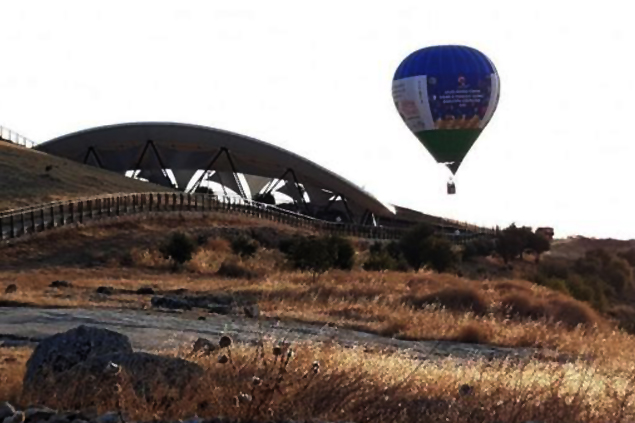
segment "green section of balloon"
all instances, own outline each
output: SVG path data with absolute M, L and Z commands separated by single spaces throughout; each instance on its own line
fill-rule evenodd
M 491 118 L 498 103 L 500 86 L 498 74 L 493 64 L 485 55 L 474 49 L 462 46 L 437 46 L 422 49 L 411 54 L 398 67 L 393 82 L 393 99 L 400 115 L 406 124 L 431 154 L 437 162 L 447 165 L 452 173 L 456 173 L 467 154 Z

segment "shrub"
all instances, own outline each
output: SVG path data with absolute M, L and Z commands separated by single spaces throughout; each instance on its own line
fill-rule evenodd
M 397 266 L 396 260 L 391 257 L 387 252 L 383 251 L 377 253 L 371 253 L 367 260 L 363 265 L 363 269 L 367 271 L 378 271 L 395 270 Z
M 334 255 L 329 252 L 329 245 L 326 238 L 320 238 L 313 236 L 308 237 L 300 237 L 296 238 L 290 243 L 284 246 L 284 252 L 295 268 L 304 271 L 310 271 L 313 275 L 314 279 L 320 274 L 330 269 L 334 266 Z
M 475 322 L 471 322 L 461 327 L 458 333 L 454 339 L 454 341 L 458 342 L 474 344 L 485 344 L 491 341 L 491 333 L 484 326 L 480 325 Z
M 574 264 L 574 268 L 576 272 L 585 278 L 595 277 L 602 281 L 609 289 L 612 295 L 621 295 L 633 289 L 633 270 L 629 264 L 625 259 L 618 256 L 603 249 L 589 250 L 583 258 L 578 259 Z
M 462 311 L 467 312 L 471 311 L 477 314 L 483 314 L 487 312 L 489 305 L 487 301 L 479 291 L 470 287 L 452 287 L 442 289 L 439 291 L 421 296 L 412 296 L 406 300 L 416 307 L 421 308 L 427 305 L 437 304 L 444 308 L 454 311 Z
M 253 279 L 258 276 L 255 272 L 247 268 L 235 261 L 225 260 L 221 265 L 218 271 L 217 270 L 217 275 L 228 278 L 241 279 Z
M 417 270 L 418 270 L 426 264 L 429 244 L 428 243 L 428 239 L 434 234 L 435 230 L 431 225 L 425 224 L 419 224 L 405 233 L 399 243 L 399 249 L 410 266 Z
M 427 249 L 427 264 L 434 270 L 438 272 L 443 272 L 448 270 L 456 264 L 457 258 L 452 248 L 452 244 L 447 239 L 437 236 L 433 236 L 427 239 L 428 244 Z
M 259 247 L 259 245 L 257 241 L 248 237 L 244 235 L 240 235 L 232 240 L 231 246 L 233 253 L 242 257 L 251 257 L 255 255 Z
M 191 237 L 184 233 L 180 232 L 174 232 L 169 238 L 166 243 L 162 246 L 160 250 L 164 257 L 172 260 L 175 266 L 181 265 L 192 259 L 193 254 L 196 249 L 196 244 Z
M 325 242 L 327 250 L 332 256 L 333 267 L 343 270 L 350 270 L 354 267 L 355 250 L 351 242 L 347 239 L 336 236 L 331 236 L 326 239 Z
M 400 241 L 398 245 L 400 254 L 402 254 L 408 264 L 413 268 L 417 270 L 426 265 L 439 272 L 445 271 L 454 266 L 457 261 L 457 257 L 452 249 L 452 245 L 449 241 L 434 234 L 434 228 L 426 224 L 420 224 L 407 232 Z
M 462 256 L 464 260 L 470 260 L 476 257 L 486 257 L 491 255 L 495 250 L 496 245 L 493 239 L 482 237 L 470 241 L 466 243 L 464 247 Z
M 556 322 L 561 322 L 568 327 L 573 328 L 579 325 L 591 327 L 599 323 L 599 318 L 597 314 L 589 305 L 580 302 L 562 299 L 556 299 L 549 302 L 550 316 Z
M 515 292 L 504 297 L 501 301 L 502 310 L 505 315 L 522 319 L 526 319 L 537 320 L 546 317 L 547 311 L 545 303 L 540 300 L 532 298 L 530 294 Z

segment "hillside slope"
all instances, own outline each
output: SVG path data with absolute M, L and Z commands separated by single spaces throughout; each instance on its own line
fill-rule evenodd
M 166 191 L 166 188 L 144 182 L 131 179 L 118 174 L 18 146 L 0 141 L 0 210 L 4 210 L 27 206 L 34 204 L 75 198 L 85 196 L 123 192 Z

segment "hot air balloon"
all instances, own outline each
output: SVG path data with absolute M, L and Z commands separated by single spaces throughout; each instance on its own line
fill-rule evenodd
M 402 119 L 437 162 L 446 165 L 454 176 L 468 152 L 485 127 L 489 122 L 496 108 L 499 98 L 500 83 L 498 74 L 492 62 L 484 54 L 473 48 L 462 46 L 448 45 L 423 48 L 413 53 L 404 59 L 397 69 L 393 80 L 392 93 L 395 105 Z M 448 194 L 454 194 L 456 189 L 451 175 L 448 184 Z

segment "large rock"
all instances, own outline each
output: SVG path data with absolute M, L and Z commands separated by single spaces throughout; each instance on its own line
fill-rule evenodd
M 7 402 L 4 402 L 0 404 L 0 421 L 3 421 L 6 417 L 11 417 L 15 414 L 16 410 L 11 404 Z
M 204 371 L 200 366 L 182 359 L 160 356 L 136 351 L 135 353 L 116 353 L 93 357 L 75 366 L 57 379 L 55 388 L 58 398 L 73 408 L 82 409 L 91 404 L 98 404 L 105 408 L 117 406 L 118 384 L 125 391 L 133 392 L 135 397 L 151 403 L 176 400 L 182 397 L 186 391 L 192 393 Z M 39 396 L 38 401 L 46 401 L 46 396 Z
M 84 326 L 83 325 L 71 330 L 49 337 L 39 343 L 26 365 L 26 371 L 23 381 L 23 388 L 26 396 L 40 391 L 45 382 L 55 382 L 60 375 L 78 364 L 94 357 L 116 353 L 132 353 L 132 347 L 127 337 L 118 333 L 109 330 Z

